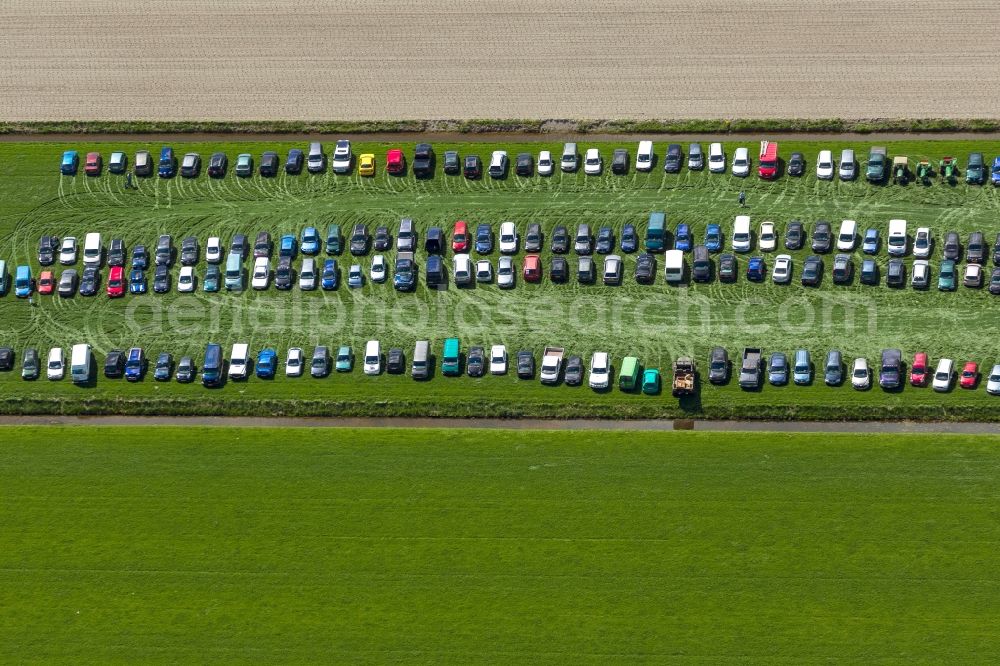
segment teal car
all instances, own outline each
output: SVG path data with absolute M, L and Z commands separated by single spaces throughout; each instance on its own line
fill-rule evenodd
M 206 270 L 206 274 L 202 283 L 204 292 L 218 292 L 220 288 L 221 275 L 221 271 L 218 265 L 214 264 L 209 264 Z
M 238 155 L 235 168 L 235 174 L 239 177 L 249 177 L 253 175 L 254 165 L 252 154 L 245 153 Z
M 956 288 L 956 262 L 953 260 L 943 260 L 940 266 L 938 280 L 938 289 L 942 291 L 954 291 Z
M 350 372 L 353 367 L 354 357 L 350 346 L 340 346 L 337 352 L 335 368 L 337 372 Z
M 661 389 L 661 381 L 658 369 L 652 368 L 648 368 L 643 371 L 641 389 L 643 393 L 649 395 L 655 395 L 660 393 Z
M 60 169 L 61 174 L 67 176 L 74 176 L 77 172 L 79 164 L 79 159 L 78 152 L 74 150 L 68 150 L 63 153 Z

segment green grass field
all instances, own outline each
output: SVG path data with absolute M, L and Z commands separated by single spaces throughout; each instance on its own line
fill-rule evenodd
M 654 433 L 612 433 L 281 429 L 129 429 L 77 427 L 6 428 L 0 480 L 0 660 L 7 663 L 376 662 L 525 662 L 860 663 L 985 663 L 1000 650 L 994 601 L 1000 595 L 997 516 L 1000 439 L 995 437 Z
M 609 350 L 615 360 L 634 353 L 648 366 L 666 369 L 678 354 L 692 354 L 703 365 L 709 347 L 722 343 L 735 358 L 747 344 L 790 353 L 804 345 L 820 363 L 827 349 L 840 348 L 849 362 L 861 354 L 874 364 L 885 347 L 981 362 L 986 372 L 1000 357 L 1000 338 L 989 333 L 1000 325 L 1000 311 L 987 291 L 960 289 L 949 294 L 861 286 L 834 286 L 829 275 L 819 289 L 746 282 L 670 287 L 663 283 L 661 261 L 657 285 L 641 288 L 631 279 L 634 257 L 627 257 L 625 285 L 616 287 L 522 283 L 509 293 L 491 286 L 398 294 L 388 285 L 369 285 L 360 291 L 214 294 L 127 297 L 120 300 L 39 298 L 35 308 L 9 294 L 0 300 L 0 345 L 47 347 L 89 341 L 99 353 L 135 345 L 200 359 L 206 342 L 249 342 L 253 348 L 302 346 L 352 344 L 358 352 L 370 337 L 411 352 L 415 340 L 459 336 L 464 345 L 505 343 L 510 351 L 559 344 L 587 359 L 594 350 Z M 785 178 L 773 183 L 693 172 L 590 176 L 581 174 L 471 182 L 439 173 L 430 181 L 388 177 L 380 170 L 374 179 L 332 175 L 242 179 L 140 180 L 138 191 L 126 191 L 120 176 L 64 178 L 58 175 L 58 159 L 65 148 L 137 151 L 139 144 L 65 144 L 22 142 L 0 144 L 0 256 L 12 264 L 34 260 L 38 238 L 44 233 L 82 236 L 93 229 L 133 244 L 152 244 L 159 233 L 230 238 L 236 232 L 298 233 L 307 224 L 386 224 L 394 231 L 400 217 L 412 216 L 421 230 L 463 219 L 472 224 L 515 220 L 521 229 L 537 220 L 548 233 L 557 223 L 643 227 L 651 210 L 666 210 L 670 227 L 689 222 L 697 239 L 712 221 L 731 231 L 738 191 L 745 188 L 754 225 L 769 218 L 782 230 L 789 220 L 856 219 L 861 230 L 873 225 L 886 232 L 888 218 L 905 217 L 911 228 L 930 226 L 938 239 L 946 231 L 984 230 L 990 242 L 999 229 L 1000 197 L 992 187 L 933 185 L 885 186 Z M 748 395 L 734 386 L 703 386 L 699 397 L 679 404 L 675 399 L 545 386 L 512 378 L 441 379 L 417 386 L 408 376 L 363 377 L 358 371 L 321 380 L 257 380 L 211 392 L 197 386 L 102 381 L 85 390 L 66 383 L 23 383 L 16 373 L 0 375 L 5 411 L 356 414 L 441 414 L 856 418 L 996 418 L 993 402 L 982 389 L 938 394 L 908 388 L 896 394 L 819 386 L 772 388 Z M 888 142 L 889 153 L 936 160 L 945 154 L 1000 153 L 1000 142 L 910 142 Z M 176 144 L 177 152 L 225 150 L 229 155 L 275 148 L 284 156 L 290 145 L 251 143 Z M 818 149 L 844 147 L 834 141 L 822 143 L 782 142 L 781 152 L 805 151 L 811 175 Z M 488 157 L 493 144 L 435 145 L 438 155 L 451 148 Z M 504 145 L 512 157 L 521 150 L 560 149 L 559 144 Z M 355 144 L 355 153 L 373 151 L 382 159 L 388 144 Z M 616 144 L 600 144 L 607 163 Z M 863 160 L 868 145 L 852 144 Z M 807 253 L 796 252 L 796 274 Z M 341 257 L 343 279 L 351 257 Z

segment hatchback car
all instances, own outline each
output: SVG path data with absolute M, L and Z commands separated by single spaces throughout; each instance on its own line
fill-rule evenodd
M 515 285 L 515 271 L 512 258 L 508 256 L 503 256 L 499 258 L 497 266 L 497 286 L 501 288 L 513 288 Z
M 533 175 L 534 167 L 534 159 L 532 153 L 524 152 L 517 155 L 515 163 L 515 174 L 522 177 L 529 177 Z
M 877 254 L 879 249 L 880 244 L 879 231 L 873 228 L 868 228 L 865 232 L 862 244 L 862 251 L 866 254 Z
M 524 240 L 524 250 L 527 252 L 538 252 L 542 251 L 543 245 L 543 235 L 541 225 L 533 222 L 528 224 Z
M 760 251 L 772 251 L 776 248 L 777 240 L 774 224 L 768 221 L 761 222 L 758 242 Z
M 946 260 L 941 262 L 939 269 L 938 280 L 937 286 L 940 291 L 955 291 L 957 282 L 956 270 L 956 262 L 952 260 Z
M 52 265 L 55 261 L 57 252 L 59 251 L 59 238 L 51 235 L 44 235 L 40 238 L 37 255 L 39 264 L 43 266 Z
M 468 155 L 464 158 L 463 165 L 463 176 L 468 179 L 472 180 L 480 178 L 482 174 L 481 159 L 476 155 Z
M 892 287 L 899 288 L 904 286 L 906 279 L 906 271 L 904 262 L 900 259 L 893 259 L 889 261 L 887 266 L 886 281 L 887 286 Z
M 153 376 L 154 380 L 162 382 L 171 380 L 173 365 L 172 355 L 167 352 L 161 352 L 158 356 L 155 364 Z
M 64 237 L 59 252 L 59 263 L 63 265 L 68 265 L 75 264 L 77 260 L 78 246 L 76 237 L 68 236 L 70 237 Z
M 831 226 L 828 222 L 820 221 L 814 227 L 811 238 L 811 248 L 813 252 L 820 253 L 830 252 L 832 243 Z
M 628 173 L 629 161 L 630 157 L 627 149 L 622 148 L 614 149 L 611 165 L 611 172 L 616 175 L 625 175 Z
M 622 281 L 622 261 L 620 256 L 616 255 L 607 255 L 604 260 L 603 280 L 604 284 L 613 286 L 620 285 Z
M 909 380 L 911 385 L 917 387 L 921 387 L 926 385 L 930 377 L 930 367 L 927 353 L 923 352 L 914 353 L 914 359 L 910 367 L 910 375 Z
M 979 288 L 982 286 L 983 278 L 983 270 L 981 265 L 972 263 L 968 263 L 965 268 L 963 280 L 963 285 L 968 288 Z
M 992 395 L 1000 395 L 1000 364 L 995 364 L 988 375 L 986 387 L 986 392 Z
M 289 377 L 298 377 L 302 375 L 304 363 L 304 358 L 302 348 L 294 347 L 288 350 L 285 363 L 285 375 Z
M 953 378 L 953 369 L 954 365 L 952 359 L 941 358 L 938 363 L 933 376 L 932 385 L 933 390 L 941 392 L 950 391 Z
M 210 178 L 222 178 L 225 176 L 228 166 L 228 158 L 226 154 L 221 152 L 215 152 L 210 158 L 207 171 Z
M 180 175 L 184 178 L 196 178 L 199 176 L 201 167 L 201 156 L 197 153 L 186 153 L 182 159 L 180 169 Z
M 780 386 L 787 384 L 789 372 L 787 358 L 783 352 L 773 352 L 769 358 L 768 367 L 768 380 L 771 385 Z
M 913 256 L 920 259 L 926 259 L 930 257 L 932 249 L 932 242 L 930 229 L 926 227 L 921 227 L 916 230 L 916 234 L 914 238 L 913 251 Z
M 89 266 L 84 269 L 80 280 L 79 291 L 79 295 L 88 297 L 96 295 L 99 288 L 100 280 L 100 274 L 97 268 L 93 266 Z
M 989 293 L 993 295 L 1000 295 L 1000 267 L 996 267 L 992 270 L 989 285 Z
M 137 269 L 132 269 L 129 274 L 129 294 L 144 294 L 147 290 L 147 282 L 144 271 Z
M 114 298 L 124 295 L 125 290 L 124 279 L 124 269 L 120 266 L 112 266 L 109 271 L 109 277 L 106 290 L 109 297 Z
M 613 231 L 610 227 L 602 226 L 598 231 L 595 247 L 596 252 L 599 254 L 608 254 L 614 251 L 615 243 L 615 239 Z
M 535 374 L 535 360 L 532 352 L 527 350 L 522 350 L 517 352 L 516 357 L 516 371 L 519 379 L 533 379 Z
M 553 282 L 560 283 L 565 283 L 569 277 L 569 268 L 567 260 L 563 257 L 558 256 L 551 258 L 550 269 L 550 278 Z
M 330 371 L 331 362 L 328 348 L 325 346 L 316 346 L 310 361 L 310 376 L 314 378 L 322 378 L 327 376 Z M 349 360 L 345 369 L 348 371 L 352 368 L 353 358 L 349 348 L 341 347 L 341 351 L 346 349 Z M 338 352 L 337 363 L 337 370 L 341 372 L 341 359 L 340 352 Z
M 471 346 L 466 356 L 466 374 L 470 377 L 480 377 L 484 375 L 486 364 L 485 349 L 481 346 Z
M 305 161 L 304 152 L 300 149 L 295 148 L 290 149 L 285 161 L 284 168 L 287 175 L 297 175 L 301 173 Z
M 106 356 L 103 371 L 106 378 L 113 379 L 117 379 L 123 377 L 126 356 L 125 352 L 118 350 L 110 350 Z
M 517 252 L 518 248 L 518 237 L 515 224 L 509 221 L 500 224 L 499 245 L 499 249 L 502 254 L 513 254 Z
M 843 381 L 843 363 L 841 354 L 839 350 L 830 350 L 826 357 L 824 379 L 827 386 L 839 386 Z
M 721 227 L 719 224 L 708 224 L 706 227 L 704 242 L 705 247 L 711 252 L 715 252 L 721 250 L 723 241 Z
M 458 253 L 466 253 L 469 249 L 469 238 L 467 222 L 460 220 L 455 223 L 452 235 L 452 251 Z
M 738 274 L 738 266 L 736 256 L 730 253 L 726 253 L 719 256 L 719 280 L 725 283 L 731 283 L 736 281 Z
M 789 176 L 795 177 L 799 177 L 804 174 L 806 166 L 804 156 L 801 152 L 793 152 L 790 156 L 787 163 L 787 172 Z
M 640 255 L 636 258 L 635 279 L 640 284 L 652 284 L 655 280 L 657 264 L 655 256 L 651 254 L 645 253 Z
M 254 165 L 253 156 L 248 153 L 238 154 L 236 162 L 235 169 L 236 176 L 244 178 L 250 177 L 253 175 Z
M 569 250 L 569 244 L 570 240 L 567 228 L 563 225 L 558 225 L 553 228 L 551 243 L 551 249 L 554 254 L 566 254 Z
M 864 358 L 856 358 L 854 362 L 851 375 L 852 387 L 857 390 L 864 390 L 869 388 L 871 384 L 871 378 L 867 360 Z
M 190 236 L 182 240 L 180 252 L 180 261 L 183 266 L 192 266 L 198 263 L 199 257 L 199 246 L 197 238 Z
M 968 362 L 964 364 L 962 372 L 960 376 L 959 387 L 966 389 L 975 389 L 978 383 L 979 378 L 978 365 L 976 362 Z
M 553 174 L 555 165 L 550 151 L 544 150 L 539 152 L 537 163 L 537 171 L 540 176 L 550 176 Z
M 834 284 L 839 284 L 843 285 L 852 283 L 854 271 L 854 265 L 850 255 L 846 254 L 837 254 L 834 259 L 832 273 L 833 280 Z
M 746 276 L 748 280 L 759 282 L 764 280 L 766 273 L 766 265 L 763 258 L 758 256 L 750 258 L 747 265 Z
M 169 292 L 170 288 L 170 279 L 169 270 L 166 265 L 159 265 L 155 267 L 154 276 L 154 283 L 153 288 L 154 292 L 160 294 Z
M 628 223 L 623 226 L 623 228 L 620 240 L 620 248 L 623 253 L 631 253 L 636 251 L 638 247 L 638 237 L 635 226 L 632 224 Z
M 328 291 L 337 289 L 339 279 L 339 273 L 336 259 L 331 258 L 324 261 L 321 279 L 321 288 Z
M 823 262 L 821 258 L 815 255 L 809 255 L 806 259 L 803 265 L 803 270 L 801 276 L 801 283 L 805 286 L 818 286 L 822 280 L 823 270 Z
M 787 226 L 784 238 L 784 245 L 787 250 L 797 250 L 802 247 L 804 240 L 804 228 L 802 223 L 798 221 L 791 221 Z
M 588 175 L 601 175 L 603 168 L 603 162 L 599 150 L 595 148 L 591 148 L 586 151 L 584 162 L 584 173 Z
M 206 273 L 202 282 L 204 292 L 214 293 L 219 291 L 222 281 L 221 269 L 215 264 L 209 264 L 206 269 Z
M 476 282 L 483 283 L 491 283 L 493 278 L 492 266 L 489 260 L 482 259 L 476 262 L 475 267 L 475 276 Z
M 728 355 L 727 351 L 721 347 L 715 347 L 710 351 L 709 358 L 709 382 L 717 385 L 726 383 L 729 378 L 729 373 L 730 369 Z

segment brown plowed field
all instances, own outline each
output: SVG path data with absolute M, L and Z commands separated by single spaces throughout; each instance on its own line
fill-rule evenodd
M 493 3 L 434 0 L 172 0 L 140 3 L 133 0 L 11 0 L 0 3 L 0 120 L 157 120 L 775 117 L 996 117 L 1000 74 L 989 55 L 1000 47 L 1000 5 L 993 1 L 711 0 L 684 3 L 647 0 L 499 0 Z

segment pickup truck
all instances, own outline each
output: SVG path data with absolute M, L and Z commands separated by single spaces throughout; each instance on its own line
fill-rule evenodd
M 672 392 L 673 396 L 677 397 L 689 395 L 693 395 L 695 391 L 695 364 L 692 358 L 686 357 L 680 357 L 674 362 L 673 369 L 674 378 L 673 376 Z
M 762 374 L 761 370 L 762 352 L 761 348 L 745 348 L 743 352 L 742 359 L 741 369 L 738 382 L 740 387 L 744 389 L 759 389 Z
M 544 348 L 541 362 L 540 377 L 541 382 L 545 384 L 554 384 L 559 381 L 565 350 L 561 347 L 551 347 L 548 346 Z
M 872 183 L 879 183 L 885 180 L 888 166 L 886 149 L 883 147 L 872 147 L 868 157 L 868 163 L 866 171 L 866 179 Z
M 413 291 L 416 283 L 416 268 L 413 259 L 413 252 L 399 252 L 395 264 L 395 270 L 393 278 L 393 282 L 394 288 L 398 291 Z

